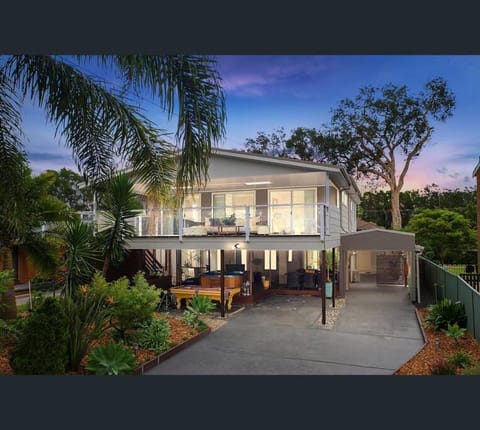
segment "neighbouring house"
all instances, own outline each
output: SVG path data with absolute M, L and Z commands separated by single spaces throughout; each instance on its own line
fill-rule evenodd
M 131 271 L 140 269 L 152 272 L 161 272 L 168 286 L 185 286 L 185 299 L 189 293 L 187 284 L 208 287 L 218 285 L 219 272 L 223 271 L 225 282 L 242 291 L 234 300 L 252 303 L 256 298 L 256 292 L 300 289 L 318 294 L 319 276 L 322 255 L 326 255 L 328 281 L 333 282 L 337 294 L 342 297 L 352 281 L 352 273 L 356 271 L 354 249 L 350 248 L 344 252 L 340 249 L 342 236 L 357 233 L 357 209 L 361 196 L 357 185 L 344 167 L 284 158 L 273 157 L 232 150 L 217 149 L 212 153 L 206 186 L 194 190 L 186 196 L 181 208 L 162 207 L 143 196 L 144 212 L 133 220 L 137 235 L 130 243 L 130 258 L 122 267 Z M 404 234 L 408 243 L 400 241 L 411 263 L 415 257 L 413 235 Z M 392 236 L 375 238 L 374 242 L 383 241 L 376 249 L 385 250 L 392 242 L 399 246 L 397 233 Z M 137 184 L 136 191 L 144 195 L 142 184 Z M 247 280 L 251 288 L 245 291 L 242 287 Z M 398 253 L 398 247 L 393 247 L 394 253 Z M 414 277 L 414 269 L 408 274 Z

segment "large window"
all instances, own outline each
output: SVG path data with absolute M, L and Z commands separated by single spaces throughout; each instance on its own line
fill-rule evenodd
M 222 218 L 230 216 L 233 214 L 237 218 L 245 219 L 245 206 L 255 206 L 255 191 L 239 191 L 241 192 L 214 193 L 212 197 L 213 215 L 214 218 Z
M 274 190 L 270 191 L 270 223 L 272 232 L 280 234 L 312 234 L 316 233 L 316 189 L 294 189 L 292 190 Z

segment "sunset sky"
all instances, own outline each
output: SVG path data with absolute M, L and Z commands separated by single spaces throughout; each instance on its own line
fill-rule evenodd
M 444 77 L 456 97 L 457 104 L 453 117 L 443 124 L 435 124 L 435 131 L 431 141 L 412 165 L 408 174 L 405 188 L 421 188 L 434 182 L 443 188 L 461 188 L 474 185 L 472 172 L 480 157 L 480 56 L 401 56 L 397 55 L 381 56 L 359 55 L 326 56 L 322 55 L 292 56 L 275 55 L 271 56 L 216 56 L 218 69 L 222 78 L 227 104 L 227 137 L 220 147 L 242 149 L 246 138 L 255 137 L 260 130 L 269 133 L 283 126 L 287 132 L 297 127 L 319 127 L 329 120 L 330 110 L 338 105 L 340 99 L 355 97 L 361 87 L 367 85 L 382 86 L 390 82 L 397 85 L 406 85 L 414 92 L 420 91 L 425 83 L 434 77 Z M 37 173 L 48 168 L 59 169 L 64 166 L 75 169 L 70 152 L 64 148 L 61 139 L 53 137 L 53 127 L 45 122 L 45 115 L 38 109 L 26 104 L 24 112 L 25 143 L 33 169 Z M 149 118 L 161 128 L 174 133 L 176 126 L 176 117 L 167 122 L 166 115 L 146 96 L 137 100 Z M 102 73 L 93 65 L 83 65 L 83 69 L 96 75 Z M 111 83 L 117 85 L 115 76 L 100 75 Z

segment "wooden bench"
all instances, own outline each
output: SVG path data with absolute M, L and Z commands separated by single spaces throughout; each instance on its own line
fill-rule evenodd
M 187 306 L 192 296 L 193 298 L 196 294 L 208 297 L 212 300 L 220 302 L 221 300 L 221 290 L 219 287 L 215 287 L 187 286 L 180 287 L 173 287 L 168 290 L 176 296 L 177 309 L 180 309 L 181 305 L 181 300 L 184 298 Z M 233 297 L 241 292 L 241 288 L 239 287 L 235 288 L 225 288 L 224 293 L 224 306 L 229 310 L 231 309 Z

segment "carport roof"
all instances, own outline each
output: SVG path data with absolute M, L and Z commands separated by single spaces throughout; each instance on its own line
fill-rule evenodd
M 370 230 L 360 231 L 341 235 L 340 242 L 342 249 L 347 250 L 406 250 L 415 251 L 415 236 L 413 233 L 409 233 L 383 229 L 374 229 Z

